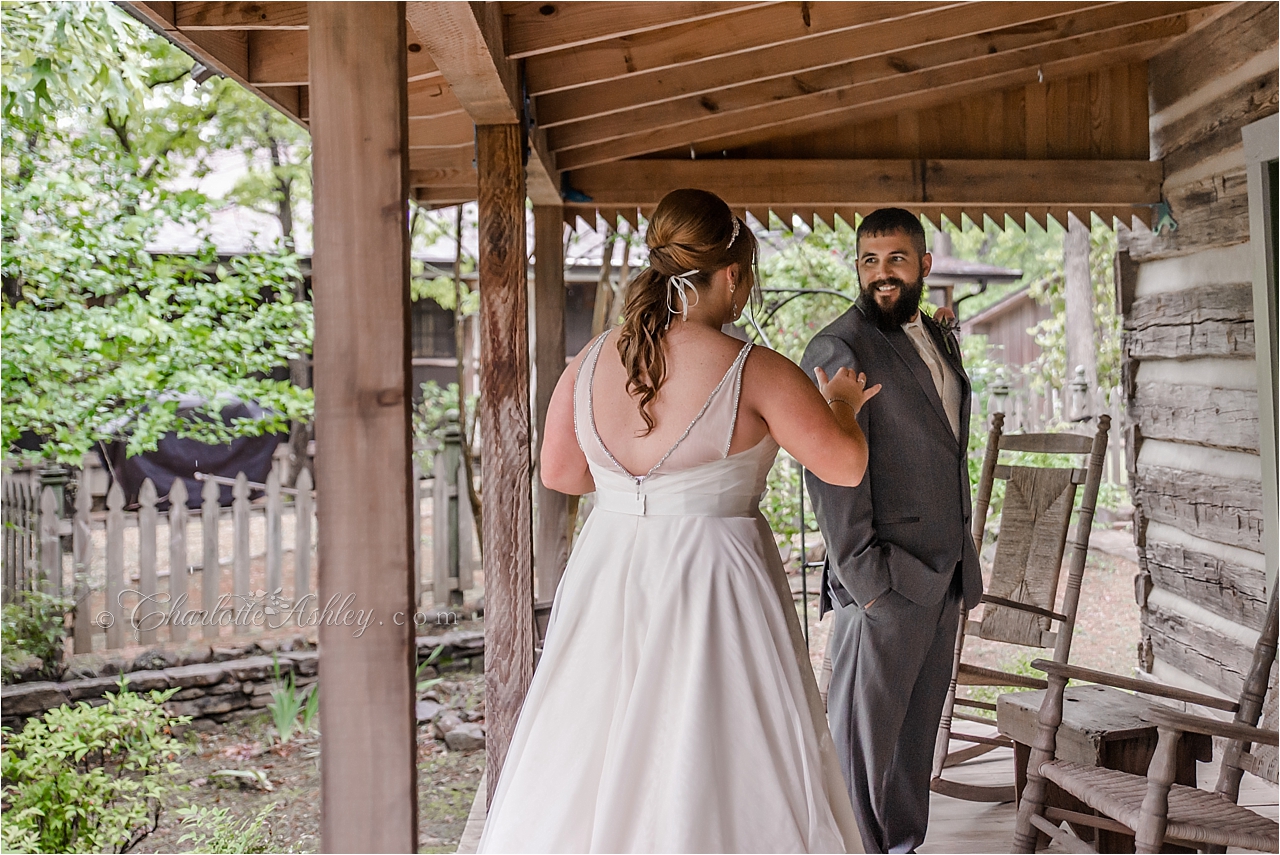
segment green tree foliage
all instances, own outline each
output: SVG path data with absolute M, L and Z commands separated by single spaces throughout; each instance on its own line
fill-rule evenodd
M 204 155 L 215 145 L 214 120 L 224 120 L 223 141 L 248 96 L 234 82 L 213 78 L 200 85 L 190 79 L 191 59 L 133 21 L 112 3 L 6 3 L 3 8 L 3 299 L 0 327 L 4 340 L 3 395 L 5 414 L 2 439 L 6 453 L 24 432 L 40 437 L 40 456 L 75 464 L 97 442 L 127 432 L 129 454 L 151 449 L 167 431 L 218 443 L 237 435 L 279 431 L 310 417 L 311 394 L 268 373 L 309 350 L 312 336 L 311 306 L 300 298 L 297 258 L 291 251 L 219 261 L 209 241 L 193 256 L 158 256 L 146 249 L 165 223 L 202 226 L 210 200 L 183 185 L 201 174 Z M 229 396 L 259 402 L 269 415 L 226 425 L 215 417 Z M 179 419 L 178 394 L 200 397 L 209 418 Z

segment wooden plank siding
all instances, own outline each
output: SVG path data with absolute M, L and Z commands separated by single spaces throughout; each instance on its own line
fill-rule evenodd
M 1277 6 L 1273 3 L 1243 3 L 1152 57 L 1148 70 L 1151 156 L 1165 163 L 1164 194 L 1178 227 L 1155 233 L 1144 227 L 1121 228 L 1117 286 L 1124 309 L 1124 372 L 1129 428 L 1126 433 L 1140 569 L 1136 593 L 1141 609 L 1140 667 L 1164 677 L 1204 684 L 1232 697 L 1239 693 L 1266 607 L 1263 538 L 1276 536 L 1263 514 L 1254 331 L 1248 209 L 1241 127 L 1277 111 Z

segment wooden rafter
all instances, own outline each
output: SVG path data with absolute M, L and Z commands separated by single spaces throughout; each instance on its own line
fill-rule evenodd
M 433 148 L 438 147 L 473 146 L 475 122 L 466 112 L 450 112 L 432 119 L 416 119 L 410 116 L 410 148 Z
M 447 2 L 408 2 L 406 6 L 406 18 L 467 114 L 476 125 L 521 124 L 523 119 L 523 102 L 516 63 L 504 57 L 501 13 L 497 4 L 478 4 Z M 530 155 L 527 166 L 528 194 L 536 204 L 557 204 L 560 199 L 557 174 L 541 129 L 534 129 L 529 136 Z M 416 144 L 411 130 L 411 146 Z
M 306 30 L 308 26 L 307 3 L 303 2 L 178 2 L 167 4 L 174 8 L 173 18 L 176 28 L 184 30 Z
M 862 120 L 951 101 L 1000 88 L 1080 73 L 1098 67 L 1145 58 L 1167 40 L 1187 32 L 1187 22 L 1183 16 L 1173 16 L 938 67 L 932 66 L 904 72 L 893 68 L 885 57 L 867 60 L 892 69 L 893 73 L 869 83 L 856 83 L 797 94 L 782 101 L 768 102 L 667 127 L 656 128 L 601 143 L 557 152 L 557 163 L 561 169 L 571 169 L 709 141 L 714 149 L 729 148 L 725 141 L 733 139 L 735 145 L 777 134 L 782 126 L 837 114 Z
M 436 118 L 465 113 L 465 108 L 447 84 L 442 79 L 413 82 L 408 87 L 408 115 L 410 120 Z
M 960 4 L 931 2 L 885 2 L 877 3 L 786 3 L 756 8 L 709 22 L 694 22 L 577 47 L 568 52 L 558 52 L 527 58 L 525 67 L 530 94 L 537 95 L 675 68 L 721 56 L 734 55 L 781 44 L 817 38 L 833 33 L 851 31 L 879 22 L 900 19 Z
M 248 32 L 248 80 L 255 85 L 308 85 L 308 63 L 307 34 L 305 30 L 257 30 Z M 410 83 L 431 79 L 440 79 L 439 71 L 414 34 L 409 32 L 407 63 Z
M 249 79 L 249 53 L 247 32 L 192 31 L 179 29 L 175 23 L 175 4 L 158 2 L 119 2 L 121 6 L 194 56 L 200 57 L 206 66 L 249 88 L 254 88 Z M 298 111 L 302 108 L 302 100 L 296 90 L 286 88 L 277 92 L 269 90 L 258 90 L 260 97 L 295 121 L 302 121 Z
M 640 112 L 667 114 L 658 120 L 669 123 L 676 118 L 694 119 L 734 109 L 735 105 L 754 104 L 919 68 L 924 63 L 937 65 L 1038 44 L 1111 26 L 1110 18 L 1129 23 L 1160 15 L 1161 9 L 1145 10 L 1146 5 L 1184 9 L 1185 4 L 1141 4 L 1099 9 L 1097 3 L 999 3 L 980 17 L 964 5 L 868 25 L 853 34 L 843 30 L 819 37 L 764 47 L 749 54 L 715 58 L 658 73 L 642 74 L 537 98 L 538 122 L 548 128 L 578 121 L 577 139 L 601 139 L 600 128 L 621 122 L 632 129 L 635 109 L 663 103 L 665 108 Z M 627 114 L 592 123 L 583 121 L 621 112 Z M 885 57 L 881 63 L 870 65 L 872 57 Z M 873 77 L 862 70 L 871 65 Z
M 652 206 L 672 189 L 694 185 L 717 193 L 732 206 L 750 209 L 780 206 L 793 209 L 884 204 L 907 204 L 943 208 L 1047 206 L 1051 205 L 1116 207 L 1159 203 L 1163 170 L 1162 163 L 1142 160 L 732 160 L 652 160 L 622 161 L 573 171 L 569 178 L 574 189 L 590 197 L 592 206 L 604 208 Z
M 459 147 L 454 148 L 410 148 L 410 168 L 414 170 L 431 170 L 435 169 L 446 170 L 470 170 L 473 178 L 475 173 L 474 151 Z
M 557 3 L 505 3 L 508 58 L 515 59 L 606 40 L 629 36 L 679 24 L 737 13 L 752 7 L 770 5 L 765 3 L 699 2 L 668 2 L 662 3 L 561 2 Z

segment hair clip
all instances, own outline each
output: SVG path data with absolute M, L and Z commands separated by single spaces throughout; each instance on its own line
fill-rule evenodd
M 735 216 L 732 217 L 733 221 L 733 225 L 731 238 L 726 247 L 726 251 L 732 247 L 739 233 L 740 227 L 740 220 Z

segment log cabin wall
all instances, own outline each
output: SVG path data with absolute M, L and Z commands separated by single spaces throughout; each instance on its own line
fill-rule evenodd
M 1247 191 L 1241 127 L 1277 111 L 1277 4 L 1246 2 L 1155 56 L 1149 63 L 1151 156 L 1165 163 L 1164 193 L 1177 230 L 1122 229 L 1116 276 L 1125 331 L 1125 384 L 1128 414 L 1127 450 L 1136 515 L 1135 532 L 1141 567 L 1136 593 L 1141 610 L 1140 667 L 1162 681 L 1209 687 L 1231 697 L 1238 696 L 1266 610 L 1261 474 Z

